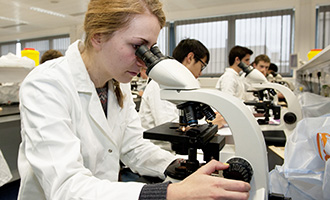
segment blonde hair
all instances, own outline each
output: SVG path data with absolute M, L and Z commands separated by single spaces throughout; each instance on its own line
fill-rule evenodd
M 165 15 L 162 9 L 162 3 L 158 0 L 91 0 L 88 6 L 88 9 L 85 16 L 84 26 L 85 36 L 85 41 L 84 41 L 86 50 L 93 48 L 91 42 L 92 37 L 96 34 L 100 34 L 104 36 L 105 41 L 109 40 L 113 34 L 115 32 L 122 28 L 127 27 L 136 14 L 141 14 L 149 12 L 157 17 L 161 28 L 165 26 L 166 19 Z M 121 107 L 123 107 L 123 96 L 118 81 L 114 80 L 114 87 L 118 102 Z

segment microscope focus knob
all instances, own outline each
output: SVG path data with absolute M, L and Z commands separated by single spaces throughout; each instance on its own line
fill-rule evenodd
M 226 162 L 230 165 L 228 169 L 223 170 L 223 174 L 224 178 L 239 180 L 241 180 L 250 183 L 251 179 L 252 179 L 253 171 L 252 167 L 249 162 L 248 163 L 245 159 L 236 157 L 237 158 L 232 158 Z
M 289 124 L 294 124 L 297 120 L 297 118 L 295 114 L 291 112 L 289 112 L 285 114 L 283 118 L 286 123 Z

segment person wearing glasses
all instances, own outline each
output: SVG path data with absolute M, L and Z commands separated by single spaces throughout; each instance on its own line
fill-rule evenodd
M 196 79 L 202 74 L 202 72 L 206 67 L 210 59 L 210 55 L 208 50 L 199 40 L 193 39 L 184 39 L 180 41 L 180 42 L 173 51 L 172 57 L 181 63 L 189 69 Z
M 246 91 L 245 87 L 244 80 L 239 74 L 243 71 L 242 70 L 238 65 L 240 62 L 244 62 L 246 65 L 250 65 L 250 58 L 253 53 L 253 51 L 245 47 L 239 46 L 235 46 L 230 50 L 229 57 L 229 63 L 230 67 L 226 68 L 224 74 L 220 76 L 216 85 L 216 88 L 224 92 L 232 95 L 241 99 L 245 100 L 246 96 Z
M 151 80 L 146 87 L 143 95 L 142 96 L 139 112 L 139 114 L 143 128 L 149 129 L 167 122 L 179 122 L 179 112 L 176 105 L 166 100 L 162 100 L 160 97 L 160 88 L 157 82 Z M 184 39 L 176 46 L 173 52 L 172 57 L 185 66 L 191 71 L 195 78 L 197 78 L 202 74 L 202 70 L 206 67 L 206 63 L 209 63 L 210 55 L 208 50 L 200 41 L 193 39 Z
M 146 87 L 142 97 L 142 100 L 140 105 L 139 114 L 143 128 L 149 129 L 167 122 L 179 122 L 179 111 L 176 107 L 176 105 L 166 100 L 162 100 L 160 97 L 160 88 L 157 82 L 151 80 Z M 189 69 L 196 79 L 201 75 L 203 70 L 207 65 L 210 59 L 210 55 L 208 49 L 199 41 L 195 39 L 183 39 L 176 47 L 173 52 L 172 57 L 181 63 Z M 163 149 L 170 150 L 170 144 L 166 142 L 162 141 L 152 141 L 155 143 L 163 148 Z M 220 122 L 217 126 L 221 127 L 223 126 Z

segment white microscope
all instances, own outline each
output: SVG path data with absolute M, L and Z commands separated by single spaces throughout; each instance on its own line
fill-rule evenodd
M 198 82 L 189 70 L 180 63 L 173 59 L 163 56 L 157 47 L 153 47 L 149 49 L 145 46 L 140 46 L 136 52 L 136 55 L 145 62 L 148 68 L 146 73 L 161 86 L 161 98 L 172 102 L 178 105 L 185 102 L 199 102 L 210 106 L 218 111 L 226 120 L 232 133 L 235 147 L 231 157 L 225 160 L 220 156 L 220 161 L 230 163 L 230 169 L 237 165 L 231 163 L 232 160 L 240 160 L 241 163 L 247 164 L 252 168 L 250 174 L 252 178 L 250 182 L 251 188 L 249 199 L 253 199 L 257 200 L 264 199 L 268 199 L 268 163 L 264 138 L 259 125 L 256 121 L 251 112 L 242 101 L 230 95 L 224 93 L 218 90 L 206 89 L 201 89 Z M 180 130 L 175 137 L 178 141 L 185 138 L 184 131 Z M 167 136 L 162 135 L 161 138 L 166 140 L 175 136 L 170 134 Z M 164 132 L 171 132 L 169 129 Z
M 273 83 L 269 82 L 263 74 L 259 71 L 250 66 L 248 66 L 241 62 L 239 66 L 246 74 L 246 81 L 251 84 L 249 89 L 256 90 L 273 89 L 278 91 L 284 95 L 286 102 L 286 106 L 280 106 L 280 113 L 279 124 L 259 124 L 265 136 L 269 135 L 271 137 L 275 137 L 283 131 L 286 138 L 290 135 L 297 124 L 302 118 L 302 113 L 300 104 L 297 98 L 291 90 L 283 85 L 277 83 Z M 274 101 L 275 105 L 279 102 Z

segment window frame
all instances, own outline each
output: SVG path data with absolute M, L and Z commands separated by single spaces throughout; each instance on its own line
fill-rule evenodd
M 227 43 L 226 54 L 225 59 L 227 64 L 228 56 L 229 52 L 232 47 L 236 45 L 236 20 L 243 19 L 247 19 L 259 17 L 285 16 L 288 15 L 290 16 L 290 31 L 289 35 L 290 39 L 289 38 L 290 43 L 288 49 L 287 48 L 288 54 L 288 60 L 287 61 L 289 65 L 289 58 L 293 51 L 294 41 L 294 9 L 285 9 L 281 10 L 267 11 L 262 12 L 258 12 L 243 14 L 223 16 L 207 18 L 198 19 L 180 20 L 173 22 L 174 29 L 171 31 L 174 31 L 175 38 L 170 38 L 171 43 L 178 43 L 178 41 L 175 41 L 177 36 L 176 31 L 176 26 L 187 25 L 205 23 L 219 21 L 228 21 L 228 28 Z M 202 73 L 204 74 L 201 76 L 210 77 L 220 76 L 225 70 L 214 73 Z M 289 66 L 284 66 L 287 72 L 281 73 L 283 77 L 284 76 L 292 76 L 292 71 Z M 257 56 L 254 51 L 254 55 L 251 57 Z M 224 67 L 218 67 L 222 69 L 229 66 Z M 281 70 L 282 66 L 278 65 Z M 173 50 L 171 48 L 171 53 Z M 283 51 L 281 48 L 281 52 Z M 197 39 L 199 38 L 194 38 Z M 250 46 L 245 46 L 248 47 Z M 265 53 L 267 52 L 262 52 Z
M 329 45 L 330 45 L 330 35 L 330 5 L 323 5 L 325 6 L 320 6 L 316 8 L 316 26 L 315 33 L 316 31 L 315 38 L 315 48 L 318 49 L 322 49 Z M 321 15 L 323 15 L 323 18 L 321 18 Z

